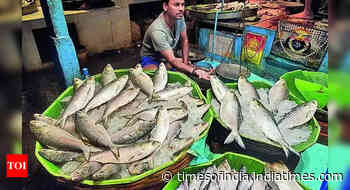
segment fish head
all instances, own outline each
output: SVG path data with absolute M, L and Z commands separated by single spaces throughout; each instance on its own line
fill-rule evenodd
M 33 117 L 37 120 L 43 117 L 42 116 L 41 114 L 36 113 L 32 115 L 34 116 Z
M 36 135 L 39 134 L 41 134 L 41 132 L 45 126 L 46 125 L 48 125 L 44 123 L 44 122 L 36 120 L 32 120 L 29 125 L 31 132 Z
M 287 84 L 285 80 L 283 79 L 281 79 L 275 84 L 279 83 L 277 84 L 287 88 Z
M 142 65 L 141 64 L 137 64 L 135 67 L 136 70 L 142 71 Z
M 164 63 L 162 61 L 159 65 L 159 70 L 166 70 L 166 67 Z
M 83 83 L 83 80 L 82 80 L 78 78 L 75 78 L 74 77 L 73 82 L 75 85 L 79 85 Z
M 131 164 L 128 168 L 129 173 L 135 175 L 143 173 L 150 169 L 151 169 L 151 167 L 148 161 L 141 161 L 139 162 L 138 162 Z
M 93 76 L 89 76 L 87 80 L 87 85 L 94 85 L 95 83 L 95 77 Z
M 310 106 L 311 104 L 314 109 L 316 107 L 317 109 L 318 103 L 316 100 L 313 100 L 309 102 L 310 104 Z
M 209 80 L 210 78 L 210 81 L 216 80 L 217 78 L 217 76 L 215 75 L 210 75 Z
M 53 153 L 51 150 L 47 149 L 42 149 L 38 151 L 39 155 L 40 155 L 45 158 L 50 157 L 51 153 L 52 155 Z
M 108 64 L 104 67 L 103 72 L 106 73 L 114 72 L 114 70 L 111 64 Z

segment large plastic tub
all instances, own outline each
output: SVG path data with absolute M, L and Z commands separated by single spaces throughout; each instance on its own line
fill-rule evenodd
M 307 100 L 305 98 L 296 86 L 295 81 L 295 79 L 299 79 L 318 84 L 328 88 L 328 74 L 327 74 L 320 72 L 315 72 L 307 71 L 297 70 L 295 71 L 289 72 L 282 75 L 280 78 L 285 80 L 290 93 L 292 95 L 296 98 L 295 100 L 298 104 L 303 103 Z
M 207 163 L 195 166 L 184 168 L 180 173 L 189 174 L 193 174 L 198 173 L 201 169 L 206 168 L 214 164 L 217 166 L 226 159 L 230 165 L 233 170 L 234 168 L 237 172 L 238 171 L 244 166 L 246 166 L 247 172 L 250 173 L 256 172 L 254 173 L 260 174 L 264 173 L 264 171 L 265 163 L 260 160 L 254 158 L 249 156 L 233 153 L 231 153 L 227 152 L 221 156 Z M 173 177 L 163 189 L 164 190 L 176 190 L 177 188 L 181 183 L 181 181 L 177 180 L 182 178 L 178 177 L 176 173 Z M 302 184 L 300 184 L 304 190 L 312 190 Z
M 320 131 L 320 127 L 316 119 L 314 118 L 310 121 L 309 122 L 308 129 L 312 132 L 310 136 L 306 142 L 301 143 L 294 146 L 293 147 L 296 151 L 301 152 L 316 143 L 319 136 Z M 260 88 L 271 88 L 271 85 L 268 84 L 264 82 L 258 81 L 254 81 L 256 82 L 252 82 L 252 84 L 255 88 L 259 89 Z M 213 95 L 212 91 L 210 88 L 207 92 L 207 98 L 209 102 L 211 102 Z M 233 88 L 237 89 L 237 83 L 226 83 L 225 85 L 230 88 L 232 89 Z M 220 118 L 219 120 L 218 115 L 217 112 L 216 114 L 213 108 L 210 109 L 213 109 L 215 119 L 216 117 L 219 122 L 220 122 Z M 245 138 L 255 141 L 259 142 L 258 140 L 252 139 L 246 136 L 241 135 Z M 290 98 L 291 100 L 295 100 L 295 98 L 294 96 L 290 94 Z M 259 143 L 263 143 L 267 144 L 269 143 L 261 142 Z M 277 145 L 269 144 L 275 146 Z
M 101 181 L 85 180 L 81 181 L 81 184 L 91 185 L 98 186 L 120 184 L 132 183 L 158 172 L 163 169 L 168 167 L 174 164 L 184 158 L 186 154 L 187 150 L 185 150 L 177 156 L 174 160 L 152 170 L 150 170 L 141 174 L 122 179 L 114 179 Z M 190 81 L 192 85 L 193 89 L 192 94 L 197 97 L 203 100 L 208 104 L 209 103 L 205 97 L 200 90 L 199 86 L 192 80 L 185 75 L 177 72 L 168 71 L 168 82 L 171 83 L 179 82 L 183 84 L 188 81 Z M 38 150 L 42 149 L 42 145 L 36 141 L 35 154 L 38 160 L 45 169 L 53 176 L 63 178 L 70 181 L 70 176 L 66 175 L 62 175 L 60 172 L 60 167 L 55 165 L 39 155 Z M 74 87 L 70 86 L 45 110 L 43 114 L 50 117 L 54 118 L 58 117 L 62 109 L 60 102 L 64 97 L 69 96 L 73 94 L 73 88 Z M 214 114 L 211 109 L 204 115 L 203 120 L 211 124 Z M 115 70 L 115 72 L 118 77 L 124 75 L 129 74 L 129 69 L 122 69 L 120 70 Z M 203 138 L 208 134 L 209 128 L 204 132 L 202 133 L 199 139 Z M 155 72 L 148 72 L 144 71 L 151 76 L 153 76 Z M 99 74 L 94 77 L 99 81 L 101 75 Z

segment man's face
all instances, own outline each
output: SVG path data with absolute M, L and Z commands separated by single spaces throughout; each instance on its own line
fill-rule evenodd
M 168 4 L 164 3 L 163 6 L 163 8 L 167 13 L 170 17 L 177 19 L 181 19 L 183 17 L 184 13 L 184 0 L 169 0 Z

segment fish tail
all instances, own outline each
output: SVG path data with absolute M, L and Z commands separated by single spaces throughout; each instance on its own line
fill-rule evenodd
M 64 118 L 59 119 L 56 124 L 58 126 L 61 128 L 64 128 L 66 121 L 67 117 L 62 117 Z
M 282 144 L 281 145 L 283 150 L 286 156 L 287 159 L 289 155 L 288 145 Z
M 229 144 L 235 141 L 240 147 L 244 149 L 246 148 L 240 135 L 233 131 L 231 131 L 231 132 L 227 137 L 224 142 L 224 144 Z

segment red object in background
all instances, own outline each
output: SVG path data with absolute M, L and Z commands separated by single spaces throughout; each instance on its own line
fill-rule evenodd
M 326 122 L 318 121 L 320 125 L 321 128 L 320 135 L 328 138 L 328 122 Z
M 9 178 L 27 178 L 28 176 L 28 155 L 24 154 L 7 154 L 6 157 L 6 177 Z

